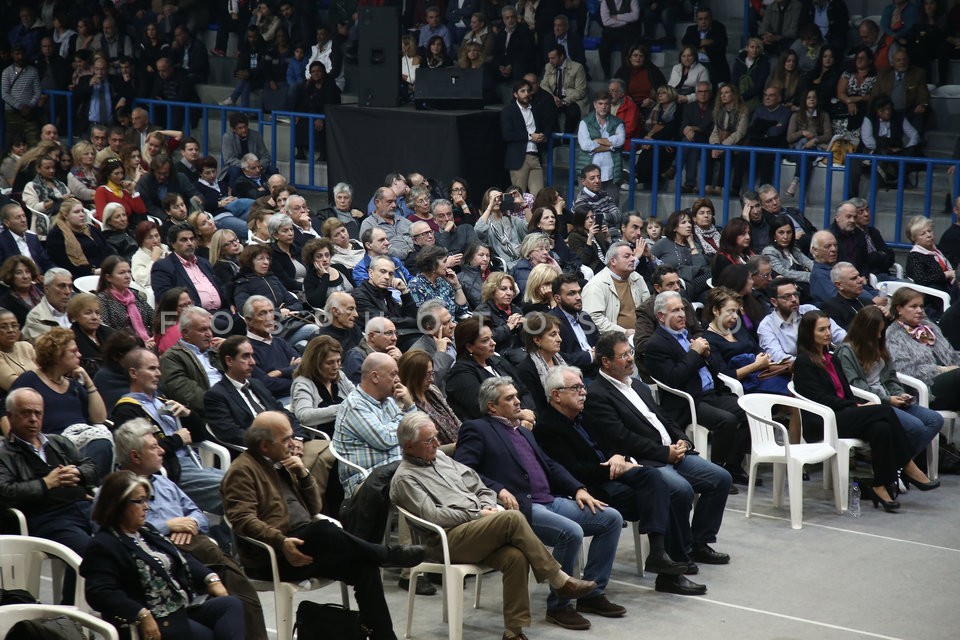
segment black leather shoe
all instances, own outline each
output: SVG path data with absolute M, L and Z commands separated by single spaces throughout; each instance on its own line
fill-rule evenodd
M 426 558 L 426 547 L 422 545 L 388 545 L 386 553 L 386 557 L 380 566 L 387 567 L 392 567 L 407 568 L 416 566 Z
M 725 553 L 718 552 L 713 549 L 707 544 L 694 545 L 691 555 L 691 558 L 696 562 L 704 564 L 711 564 L 715 565 L 728 564 L 730 560 L 730 556 Z
M 738 488 L 735 484 L 731 484 L 728 490 L 728 495 L 736 495 L 740 493 L 739 489 Z
M 645 563 L 645 571 L 665 575 L 680 575 L 684 574 L 687 568 L 687 564 L 679 562 L 673 561 L 668 554 L 662 553 L 657 556 L 651 555 L 648 556 Z
M 684 570 L 683 575 L 695 575 L 699 573 L 699 567 L 696 563 L 692 561 L 688 561 Z
M 658 576 L 655 582 L 655 590 L 659 592 L 669 593 L 692 596 L 697 595 L 704 595 L 707 591 L 707 586 L 693 582 L 683 576 Z
M 416 595 L 434 595 L 437 593 L 437 589 L 427 578 L 424 574 L 420 574 L 417 578 L 415 588 Z M 398 585 L 401 589 L 409 590 L 410 584 L 409 579 L 404 578 L 400 578 Z

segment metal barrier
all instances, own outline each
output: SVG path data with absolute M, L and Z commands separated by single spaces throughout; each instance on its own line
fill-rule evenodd
M 66 137 L 68 147 L 72 147 L 74 141 L 73 130 L 73 114 L 74 116 L 73 93 L 70 91 L 54 90 L 43 90 L 42 94 L 49 96 L 48 104 L 49 112 L 49 122 L 58 123 L 58 114 L 65 118 L 66 122 Z M 62 108 L 58 108 L 58 102 L 63 99 L 66 103 Z
M 209 114 L 214 111 L 220 115 L 220 134 L 221 140 L 226 132 L 228 124 L 228 114 L 232 112 L 238 112 L 247 114 L 252 123 L 257 125 L 258 130 L 262 130 L 263 113 L 260 109 L 254 108 L 231 106 L 222 106 L 214 104 L 194 103 L 138 98 L 133 102 L 135 106 L 143 107 L 148 111 L 151 122 L 155 122 L 157 109 L 165 109 L 166 122 L 170 122 L 173 116 L 173 109 L 184 109 L 183 137 L 192 136 L 191 114 L 200 111 L 200 126 L 201 130 L 200 143 L 201 155 L 208 155 L 210 135 L 209 128 Z
M 325 128 L 325 115 L 302 112 L 279 111 L 275 110 L 272 113 L 272 121 L 266 124 L 271 127 L 271 157 L 277 162 L 278 134 L 278 124 L 288 124 L 289 160 L 289 174 L 287 178 L 288 183 L 299 189 L 312 190 L 323 192 L 329 191 L 329 186 L 317 185 L 315 154 L 317 150 L 315 132 L 314 128 L 316 121 L 320 121 Z M 297 120 L 305 120 L 310 133 L 307 148 L 307 182 L 298 182 L 296 175 L 296 130 Z M 285 123 L 278 122 L 281 117 L 289 121 Z
M 798 209 L 806 211 L 807 175 L 818 157 L 826 161 L 824 198 L 821 228 L 827 228 L 832 220 L 834 171 L 840 171 L 840 167 L 833 165 L 832 153 L 826 151 L 804 150 L 744 146 L 722 147 L 710 144 L 633 138 L 631 142 L 632 151 L 623 153 L 628 177 L 626 209 L 634 210 L 637 196 L 636 173 L 637 151 L 647 145 L 653 153 L 651 176 L 660 176 L 660 148 L 667 147 L 676 148 L 675 165 L 678 169 L 673 190 L 674 201 L 672 211 L 682 209 L 682 173 L 685 154 L 700 153 L 697 183 L 700 185 L 695 196 L 704 197 L 705 193 L 708 152 L 718 149 L 735 152 L 723 154 L 724 179 L 718 217 L 723 225 L 729 220 L 731 195 L 730 188 L 734 166 L 734 153 L 746 154 L 742 189 L 755 189 L 756 183 L 758 162 L 774 161 L 772 185 L 780 185 L 783 158 L 794 160 L 799 171 Z M 854 177 L 853 168 L 859 169 L 859 163 L 865 160 L 870 161 L 868 198 L 871 211 L 876 211 L 878 184 L 877 162 L 894 162 L 898 168 L 897 200 L 893 242 L 887 243 L 896 248 L 908 248 L 913 245 L 900 242 L 906 170 L 925 171 L 923 186 L 923 215 L 930 217 L 932 209 L 934 168 L 960 168 L 960 160 L 847 153 L 843 168 L 843 199 L 850 197 Z M 556 142 L 562 140 L 569 144 L 569 167 L 566 181 L 570 198 L 575 191 L 576 136 L 572 134 L 553 134 L 548 143 L 548 154 L 546 170 L 546 184 L 553 184 L 554 150 Z M 660 180 L 652 179 L 650 183 L 650 202 L 648 214 L 656 218 L 659 208 Z M 956 170 L 952 178 L 952 195 L 960 194 L 960 170 Z M 810 156 L 815 159 L 810 163 L 798 161 L 800 156 Z

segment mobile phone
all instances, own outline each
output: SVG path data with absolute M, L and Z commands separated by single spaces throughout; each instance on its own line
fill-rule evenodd
M 596 227 L 601 228 L 605 224 L 605 220 L 604 216 L 602 212 L 597 212 L 599 213 L 594 213 L 595 223 Z

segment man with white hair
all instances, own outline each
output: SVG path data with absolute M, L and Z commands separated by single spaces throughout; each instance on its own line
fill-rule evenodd
M 361 283 L 353 292 L 359 314 L 363 317 L 384 316 L 392 321 L 401 336 L 410 336 L 417 333 L 415 321 L 417 313 L 417 306 L 405 282 L 400 278 L 395 276 L 396 272 L 395 263 L 388 257 L 380 256 L 371 260 L 368 280 Z M 399 303 L 394 295 L 394 291 L 399 292 Z M 401 340 L 404 349 L 409 343 Z
M 820 304 L 820 310 L 827 312 L 832 320 L 846 331 L 853 319 L 860 310 L 873 304 L 868 294 L 864 295 L 864 278 L 853 264 L 846 262 L 837 262 L 831 270 L 830 276 L 836 289 L 836 295 Z M 887 313 L 885 307 L 880 307 L 883 312 Z
M 72 286 L 73 280 L 72 275 L 66 269 L 55 267 L 47 271 L 44 275 L 44 295 L 34 308 L 27 314 L 25 323 L 22 332 L 22 337 L 26 340 L 32 342 L 52 328 L 57 327 L 70 329 L 72 324 L 66 314 L 66 308 L 73 292 Z
M 635 332 L 636 320 L 636 310 L 644 304 L 650 295 L 643 277 L 634 270 L 634 251 L 627 242 L 617 241 L 610 246 L 606 254 L 606 267 L 598 273 L 584 286 L 582 294 L 583 311 L 589 313 L 600 334 L 615 331 L 624 331 L 629 337 Z
M 434 369 L 434 384 L 443 391 L 445 387 L 447 373 L 456 360 L 456 350 L 453 337 L 457 323 L 443 301 L 435 298 L 426 301 L 419 307 L 417 317 L 417 325 L 423 335 L 412 344 L 408 350 L 418 349 L 431 355 Z
M 831 270 L 839 259 L 839 247 L 837 239 L 830 231 L 818 231 L 813 235 L 810 246 L 810 250 L 814 263 L 811 273 L 810 282 L 810 292 L 814 303 L 819 305 L 833 297 L 835 293 L 834 281 L 831 275 Z M 886 306 L 888 299 L 877 290 L 868 284 L 864 284 L 862 295 L 867 304 L 876 304 L 880 306 Z M 845 209 L 844 215 L 855 214 L 855 210 L 850 212 L 853 206 L 843 202 L 837 209 Z
M 283 405 L 289 397 L 293 370 L 300 361 L 300 355 L 294 347 L 279 334 L 276 311 L 272 302 L 264 296 L 255 295 L 249 297 L 243 305 L 242 313 L 247 326 L 247 337 L 252 344 L 256 360 L 255 377 L 260 380 Z M 304 328 L 308 330 L 310 338 L 316 333 L 317 326 L 305 323 Z M 301 340 L 306 341 L 309 336 L 304 336 Z
M 181 312 L 179 323 L 181 339 L 163 354 L 160 361 L 161 371 L 161 385 L 168 398 L 178 401 L 200 417 L 205 417 L 203 398 L 205 392 L 221 379 L 223 370 L 218 351 L 222 339 L 213 339 L 210 313 L 200 307 L 190 306 Z
M 347 377 L 355 384 L 359 384 L 361 380 L 361 370 L 364 362 L 371 353 L 384 353 L 398 361 L 402 353 L 397 347 L 397 334 L 395 324 L 387 318 L 377 316 L 369 319 L 365 327 L 364 335 L 359 344 L 348 351 L 344 354 L 342 370 Z
M 357 321 L 359 316 L 353 296 L 344 292 L 335 292 L 330 294 L 323 310 L 325 321 L 320 327 L 318 335 L 327 335 L 332 337 L 340 343 L 343 350 L 348 351 L 357 345 L 363 337 L 363 332 Z
M 233 192 L 237 197 L 244 198 L 257 199 L 270 194 L 262 174 L 262 163 L 254 153 L 247 153 L 242 156 L 239 163 L 240 171 L 233 185 Z

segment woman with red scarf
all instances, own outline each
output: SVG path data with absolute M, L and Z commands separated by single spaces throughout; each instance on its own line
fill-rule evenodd
M 131 278 L 130 263 L 122 257 L 114 255 L 105 259 L 101 265 L 100 278 L 97 289 L 104 324 L 114 329 L 130 329 L 146 344 L 147 349 L 154 349 L 154 339 L 148 327 L 152 327 L 154 312 L 141 292 L 130 288 Z

